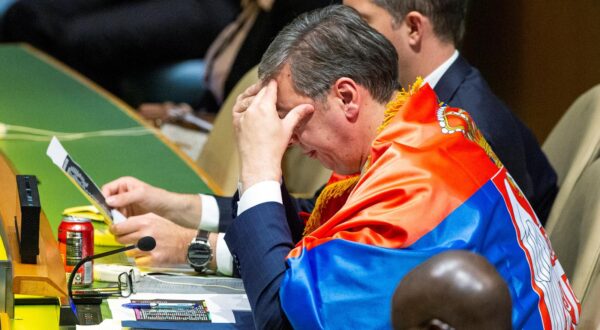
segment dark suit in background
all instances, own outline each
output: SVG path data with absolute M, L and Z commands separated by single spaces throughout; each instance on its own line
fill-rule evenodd
M 463 57 L 459 56 L 444 74 L 434 89 L 440 100 L 447 103 L 451 106 L 466 110 L 472 117 L 495 153 L 506 167 L 528 199 L 542 224 L 545 223 L 557 193 L 557 176 L 530 130 L 523 124 L 491 90 L 478 70 L 470 65 Z

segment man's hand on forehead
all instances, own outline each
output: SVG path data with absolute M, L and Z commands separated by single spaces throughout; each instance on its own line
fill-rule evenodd
M 244 109 L 244 104 L 236 104 L 234 108 L 233 119 L 240 156 L 241 168 L 241 179 L 243 187 L 247 188 L 256 183 L 267 180 L 279 180 L 281 176 L 281 160 L 291 138 L 295 128 L 302 119 L 313 111 L 313 106 L 305 104 L 299 105 L 288 111 L 283 119 L 279 117 L 279 113 L 276 108 L 277 92 L 277 83 L 274 79 L 256 93 L 256 87 L 250 87 L 246 96 L 238 98 L 238 103 L 244 102 L 248 97 L 252 97 L 250 105 Z
M 259 91 L 262 89 L 263 85 L 261 82 L 257 82 L 249 87 L 236 98 L 236 102 L 233 108 L 234 115 L 245 112 L 250 105 L 252 101 Z

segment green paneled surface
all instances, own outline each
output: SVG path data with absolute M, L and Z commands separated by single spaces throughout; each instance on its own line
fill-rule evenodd
M 0 47 L 0 122 L 4 123 L 65 132 L 82 132 L 142 126 L 127 114 L 124 108 L 81 82 L 28 47 L 9 45 Z M 72 157 L 83 167 L 99 186 L 120 176 L 131 175 L 149 183 L 173 191 L 193 193 L 210 191 L 206 185 L 193 169 L 156 136 L 152 135 L 125 137 L 100 137 L 61 142 Z M 12 162 L 18 173 L 36 175 L 41 183 L 39 187 L 42 207 L 46 214 L 56 235 L 62 212 L 66 207 L 88 204 L 86 200 L 67 178 L 50 160 L 46 155 L 47 142 L 37 142 L 5 140 L 0 137 L 0 149 Z

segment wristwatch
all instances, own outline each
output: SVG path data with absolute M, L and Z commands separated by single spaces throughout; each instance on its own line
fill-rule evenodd
M 203 230 L 199 230 L 197 235 L 192 241 L 188 247 L 187 257 L 189 265 L 197 272 L 202 273 L 206 271 L 211 260 L 213 256 L 212 250 L 208 242 L 208 237 L 209 233 Z

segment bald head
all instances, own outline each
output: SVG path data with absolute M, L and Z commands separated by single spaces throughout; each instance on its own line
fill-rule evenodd
M 405 276 L 398 286 L 394 294 L 392 304 L 392 323 L 395 329 L 511 329 L 511 299 L 506 283 L 491 264 L 484 258 L 474 253 L 463 251 L 450 251 L 435 256 L 415 268 Z

